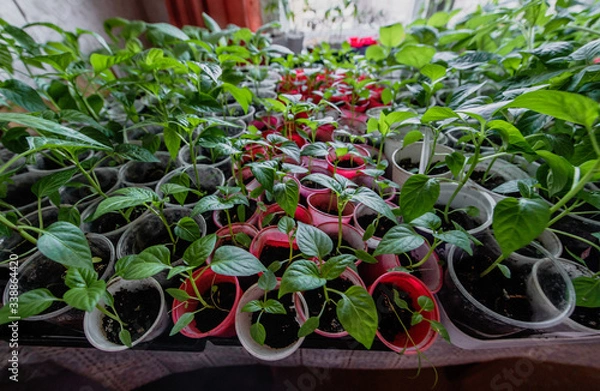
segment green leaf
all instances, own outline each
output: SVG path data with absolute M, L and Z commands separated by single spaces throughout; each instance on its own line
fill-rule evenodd
M 273 271 L 269 270 L 267 270 L 259 277 L 258 286 L 258 287 L 264 290 L 265 291 L 270 291 L 275 289 L 277 285 L 277 279 Z
M 210 266 L 215 273 L 223 275 L 240 277 L 241 276 L 250 276 L 267 270 L 265 266 L 254 256 L 244 249 L 232 246 L 222 246 L 217 248 L 212 259 Z
M 17 316 L 23 319 L 25 319 L 39 314 L 43 312 L 51 306 L 53 302 L 58 299 L 47 289 L 41 288 L 39 289 L 35 289 L 24 293 L 18 296 L 18 301 L 19 305 L 15 313 L 11 309 L 12 307 L 8 305 L 3 306 L 0 310 L 0 324 L 4 324 L 12 322 L 14 319 L 9 318 Z
M 572 280 L 576 295 L 576 306 L 588 308 L 596 308 L 600 307 L 600 279 L 592 277 L 581 276 Z
M 39 180 L 32 186 L 31 191 L 39 198 L 47 197 L 56 192 L 63 186 L 69 182 L 77 170 L 78 169 L 73 168 L 62 171 L 48 175 L 43 177 Z
M 241 312 L 252 313 L 256 312 L 260 312 L 263 308 L 263 302 L 259 300 L 251 300 L 245 304 L 241 310 Z
M 502 251 L 503 256 L 507 257 L 513 252 L 528 244 L 543 233 L 550 219 L 550 212 L 549 205 L 544 201 L 540 199 L 531 199 L 523 198 L 519 199 L 511 198 L 505 198 L 499 202 L 494 209 L 493 220 L 493 225 L 494 235 Z
M 175 235 L 184 240 L 191 242 L 201 238 L 202 234 L 198 225 L 196 221 L 190 217 L 187 216 L 180 219 L 174 229 Z
M 177 40 L 186 41 L 190 39 L 188 35 L 178 28 L 170 24 L 166 23 L 156 23 L 152 24 L 147 25 L 149 31 L 159 32 L 164 35 L 168 36 Z
M 120 276 L 126 280 L 137 280 L 151 277 L 170 267 L 170 251 L 165 245 L 155 245 L 144 250 L 139 254 L 124 257 L 118 260 L 115 266 L 115 274 Z
M 600 39 L 599 39 L 589 42 L 570 54 L 569 58 L 574 61 L 585 61 L 590 62 L 594 60 L 600 53 Z
M 132 340 L 130 332 L 126 329 L 122 327 L 119 333 L 119 338 L 120 340 L 125 346 L 132 347 Z
M 432 212 L 428 212 L 410 222 L 410 225 L 416 227 L 421 227 L 426 228 L 433 231 L 437 230 L 441 226 L 442 222 L 440 218 L 436 214 Z
M 433 82 L 434 82 L 446 76 L 446 68 L 440 65 L 436 64 L 427 64 L 420 70 L 421 74 L 427 77 Z
M 419 296 L 417 300 L 419 307 L 424 311 L 428 311 L 426 312 L 432 311 L 435 307 L 433 300 L 427 296 Z
M 380 214 L 388 218 L 390 221 L 395 222 L 396 218 L 390 207 L 379 195 L 369 188 L 365 187 L 359 187 L 354 193 L 351 198 L 352 201 L 356 203 L 361 203 Z
M 381 44 L 389 48 L 394 48 L 400 45 L 404 41 L 405 37 L 405 33 L 403 25 L 398 23 L 387 26 L 380 27 L 379 32 L 379 40 Z
M 266 337 L 266 331 L 263 325 L 259 323 L 253 323 L 250 328 L 250 332 L 251 336 L 254 340 L 256 342 L 262 346 L 264 344 Z
M 82 231 L 76 226 L 70 223 L 64 222 L 56 222 L 45 229 L 43 235 L 38 239 L 37 246 L 40 252 L 48 258 L 65 266 L 88 269 L 93 270 L 92 257 L 90 247 L 88 242 Z
M 487 123 L 490 130 L 495 129 L 499 131 L 508 144 L 526 152 L 533 152 L 531 147 L 527 141 L 522 134 L 520 130 L 510 123 L 502 120 L 494 120 Z
M 207 259 L 213 251 L 218 237 L 214 234 L 210 234 L 194 241 L 186 250 L 183 255 L 183 259 L 188 265 L 196 267 L 203 265 Z
M 405 221 L 410 222 L 427 212 L 431 212 L 438 199 L 440 192 L 440 187 L 439 182 L 435 179 L 431 179 L 425 175 L 421 174 L 417 174 L 410 177 L 403 185 L 400 200 L 400 208 Z
M 433 330 L 439 334 L 442 338 L 448 342 L 450 342 L 450 337 L 447 330 L 446 329 L 443 324 L 437 321 L 432 320 L 428 320 Z
M 193 321 L 195 317 L 195 313 L 193 312 L 187 312 L 182 315 L 181 316 L 175 324 L 171 331 L 170 330 L 169 336 L 171 336 L 175 335 L 181 331 L 181 330 L 187 326 Z
M 217 32 L 221 31 L 221 29 L 218 23 L 212 18 L 207 14 L 203 12 L 202 15 L 203 20 L 205 25 L 211 33 L 212 32 Z
M 354 264 L 355 258 L 353 255 L 343 254 L 338 256 L 333 257 L 326 261 L 321 267 L 320 275 L 327 280 L 333 280 L 339 277 L 346 269 L 348 267 Z
M 421 119 L 422 123 L 429 123 L 435 121 L 439 121 L 451 118 L 455 118 L 460 119 L 459 115 L 451 109 L 446 107 L 441 107 L 435 106 L 437 107 L 432 107 L 427 110 L 423 115 Z
M 106 282 L 102 280 L 98 280 L 98 276 L 95 271 L 87 269 L 69 268 L 66 276 L 65 283 L 70 289 L 64 294 L 63 298 L 68 305 L 81 310 L 89 312 L 92 312 L 103 296 L 106 291 Z
M 460 178 L 463 171 L 464 166 L 466 158 L 465 158 L 464 154 L 455 151 L 445 157 L 445 162 L 447 167 L 448 167 L 455 178 Z
M 423 137 L 423 133 L 418 130 L 414 130 L 409 132 L 404 137 L 402 146 L 405 147 L 419 141 L 424 138 Z
M 277 225 L 279 231 L 283 233 L 288 234 L 292 232 L 295 229 L 296 225 L 295 221 L 293 218 L 286 216 L 282 216 Z
M 361 249 L 357 250 L 355 250 L 355 254 L 357 259 L 361 260 L 366 263 L 370 264 L 374 264 L 378 263 L 378 260 L 372 255 L 366 251 Z
M 379 61 L 384 59 L 388 56 L 387 55 L 384 49 L 381 47 L 377 45 L 373 45 L 368 47 L 365 53 L 366 58 L 371 61 Z
M 411 317 L 411 326 L 417 325 L 417 324 L 421 323 L 424 319 L 423 315 L 419 313 L 413 313 Z
M 120 144 L 115 147 L 115 152 L 119 154 L 122 157 L 132 161 L 152 163 L 153 162 L 160 162 L 160 160 L 151 152 L 147 149 L 141 146 L 133 144 Z
M 279 291 L 279 298 L 288 293 L 304 291 L 318 288 L 323 286 L 326 284 L 327 280 L 321 277 L 321 274 L 315 262 L 304 260 L 299 260 L 292 263 L 286 270 L 281 280 L 281 283 Z
M 165 290 L 167 291 L 166 292 L 175 299 L 181 302 L 184 302 L 190 299 L 191 297 L 186 291 L 179 289 L 173 288 L 169 288 Z
M 0 83 L 0 93 L 7 99 L 31 112 L 37 112 L 46 110 L 49 108 L 44 104 L 42 99 L 36 91 L 28 85 L 16 79 L 10 79 Z
M 282 314 L 284 315 L 288 313 L 283 305 L 283 304 L 278 301 L 274 299 L 269 299 L 263 304 L 263 308 L 267 313 L 276 314 Z
M 425 241 L 423 237 L 415 232 L 411 227 L 405 224 L 400 224 L 390 229 L 384 236 L 377 247 L 373 255 L 378 256 L 384 254 L 402 254 L 416 249 L 423 245 Z
M 402 309 L 410 310 L 409 309 L 409 307 L 408 302 L 400 298 L 399 292 L 395 289 L 393 289 L 393 298 L 395 305 Z
M 543 158 L 550 168 L 549 172 L 546 179 L 549 196 L 551 196 L 563 190 L 568 183 L 573 174 L 574 168 L 564 157 L 556 155 L 551 152 L 542 150 L 536 151 L 537 155 Z
M 539 113 L 549 115 L 553 117 L 585 126 L 590 129 L 598 117 L 600 107 L 598 103 L 587 97 L 579 94 L 561 91 L 547 90 L 531 91 L 519 96 L 511 103 L 507 107 L 525 108 Z
M 241 106 L 245 113 L 248 113 L 249 106 L 252 101 L 252 93 L 249 89 L 245 88 L 241 88 L 234 85 L 227 83 L 223 83 L 223 90 L 230 93 L 234 98 L 237 103 Z
M 346 291 L 337 305 L 337 315 L 344 329 L 354 338 L 368 349 L 370 349 L 374 339 L 377 330 L 378 320 L 377 310 L 373 299 L 363 287 L 354 285 Z
M 107 55 L 96 53 L 92 53 L 89 60 L 96 74 L 99 74 L 115 65 L 119 64 L 131 58 L 132 54 L 128 53 L 123 53 L 115 55 Z
M 504 277 L 509 278 L 511 278 L 511 272 L 509 268 L 506 265 L 500 264 L 497 265 L 498 268 L 504 276 Z
M 58 221 L 70 223 L 76 226 L 81 226 L 81 216 L 79 211 L 76 206 L 60 206 L 58 216 Z
M 112 149 L 104 145 L 89 137 L 84 135 L 80 132 L 74 130 L 56 123 L 56 122 L 35 117 L 27 114 L 17 113 L 10 113 L 0 113 L 0 121 L 13 122 L 35 129 L 81 142 L 85 145 L 88 145 L 96 147 L 96 149 L 108 151 Z
M 315 331 L 319 326 L 319 321 L 320 321 L 319 317 L 309 317 L 305 322 L 300 328 L 298 333 L 298 337 L 300 338 L 305 337 L 309 335 Z
M 410 44 L 402 47 L 396 54 L 395 58 L 398 63 L 417 68 L 421 68 L 430 63 L 434 56 L 436 51 L 433 47 L 425 45 L 415 44 Z
M 471 240 L 470 236 L 465 232 L 458 230 L 451 230 L 443 232 L 433 234 L 434 237 L 447 243 L 452 244 L 462 249 L 468 253 L 468 254 L 472 255 Z
M 315 257 L 322 259 L 332 251 L 333 247 L 333 243 L 330 237 L 322 231 L 312 226 L 310 226 L 301 222 L 298 222 L 298 227 L 296 233 L 296 241 L 301 252 L 308 257 Z
M 151 190 L 143 188 L 136 188 L 133 187 L 129 188 L 120 189 L 114 192 L 116 195 L 105 199 L 100 202 L 93 215 L 87 220 L 92 221 L 108 213 L 146 204 L 146 203 L 150 204 L 155 201 L 158 201 L 158 195 Z
M 293 180 L 286 180 L 286 181 L 278 183 L 274 186 L 274 190 L 275 200 L 278 205 L 285 211 L 288 216 L 294 216 L 299 202 L 299 187 L 297 182 Z

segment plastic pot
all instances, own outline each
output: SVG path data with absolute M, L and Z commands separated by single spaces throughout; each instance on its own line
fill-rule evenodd
M 118 242 L 116 249 L 117 253 L 117 258 L 121 258 L 127 255 L 137 254 L 149 247 L 154 245 L 163 243 L 168 246 L 172 244 L 165 227 L 163 223 L 159 217 L 153 214 L 148 214 L 129 226 L 122 235 Z M 168 223 L 172 225 L 184 217 L 190 217 L 192 212 L 190 209 L 181 207 L 172 207 L 164 210 L 165 217 Z M 192 217 L 198 225 L 202 237 L 206 234 L 206 224 L 204 219 L 200 214 Z M 183 251 L 190 243 L 180 240 L 177 248 Z
M 374 216 L 373 219 L 377 218 L 378 214 L 376 211 L 367 206 L 363 204 L 360 204 L 355 208 L 352 221 L 354 226 L 361 236 L 364 236 L 367 227 L 361 226 L 359 219 L 364 216 Z M 376 249 L 381 241 L 381 237 L 375 236 L 377 235 L 372 235 L 366 242 L 367 247 L 371 249 Z M 397 208 L 397 206 L 389 202 L 387 202 L 391 209 Z M 403 220 L 398 216 L 398 223 Z
M 557 258 L 561 256 L 563 251 L 563 246 L 558 236 L 551 231 L 547 229 L 535 240 L 550 254 L 553 258 Z M 516 251 L 520 251 L 524 254 L 517 252 L 512 253 L 512 258 L 525 260 L 530 259 L 540 259 L 545 257 L 545 255 L 533 256 L 527 255 L 522 249 Z
M 383 190 L 381 190 L 381 185 L 377 183 L 375 178 L 369 175 L 364 174 L 360 174 L 351 180 L 355 183 L 360 187 L 363 186 L 368 188 L 372 190 L 381 197 L 384 201 L 393 203 L 399 193 L 399 189 L 395 188 L 395 183 L 388 180 L 382 176 L 376 179 L 381 182 L 387 181 L 390 185 Z
M 275 226 L 270 226 L 260 230 L 258 234 L 254 238 L 251 243 L 249 250 L 250 253 L 260 260 L 268 267 L 271 262 L 276 261 L 285 261 L 289 258 L 283 259 L 264 259 L 263 252 L 267 247 L 286 249 L 286 258 L 290 248 L 290 243 L 288 235 L 282 232 Z M 294 250 L 298 250 L 298 247 L 294 238 L 292 245 Z M 280 269 L 282 274 L 285 269 L 286 265 Z
M 260 214 L 260 210 L 258 206 L 258 201 L 251 199 L 249 199 L 249 204 L 255 206 L 254 212 L 243 221 L 232 221 L 232 223 L 237 222 L 242 222 L 256 226 L 258 225 L 258 221 Z M 227 220 L 225 211 L 214 210 L 212 216 L 214 224 L 219 228 L 229 225 Z M 236 210 L 237 206 L 232 209 L 228 209 L 230 213 Z
M 149 329 L 139 338 L 132 342 L 133 347 L 143 342 L 147 342 L 156 338 L 165 332 L 170 323 L 164 294 L 160 285 L 152 278 L 148 278 L 141 280 L 124 280 L 120 278 L 116 278 L 107 286 L 107 290 L 113 295 L 120 290 L 134 291 L 150 287 L 156 290 L 160 296 L 160 307 L 158 315 L 156 319 Z M 97 349 L 108 352 L 114 352 L 126 350 L 128 347 L 124 345 L 116 344 L 108 340 L 102 327 L 102 320 L 105 315 L 101 313 L 97 308 L 93 312 L 85 314 L 84 321 L 84 333 L 89 343 Z M 99 305 L 106 305 L 102 300 Z
M 274 361 L 281 360 L 291 355 L 300 347 L 304 340 L 304 337 L 298 338 L 295 342 L 288 346 L 283 348 L 273 348 L 267 345 L 260 345 L 251 337 L 250 330 L 252 319 L 252 313 L 241 312 L 243 307 L 252 300 L 257 300 L 264 297 L 264 291 L 255 284 L 248 289 L 241 298 L 238 306 L 236 310 L 235 321 L 235 330 L 241 344 L 248 353 L 261 360 L 268 361 Z M 308 312 L 308 308 L 303 298 L 300 294 L 294 294 L 294 301 L 296 306 L 287 310 L 295 310 L 299 305 L 303 311 Z M 296 309 L 296 320 L 300 326 L 305 322 L 300 318 Z M 279 280 L 275 289 L 279 288 L 280 283 Z
M 8 259 L 11 254 L 15 254 L 19 255 L 19 263 L 24 263 L 28 258 L 22 254 L 24 254 L 36 248 L 36 246 L 23 238 L 19 233 L 13 232 L 10 236 L 0 241 L 0 255 L 2 260 Z M 51 205 L 40 209 L 45 228 L 58 220 L 59 209 L 53 205 Z M 38 211 L 33 211 L 19 220 L 19 223 L 26 224 L 36 227 L 40 225 Z
M 502 159 L 496 159 L 488 172 L 489 177 L 501 178 L 503 182 L 507 182 L 515 180 L 526 179 L 530 178 L 529 174 L 528 174 L 516 166 Z M 468 183 L 481 191 L 487 193 L 497 202 L 507 197 L 505 194 L 495 192 L 481 185 L 477 182 L 471 179 L 470 179 Z M 492 160 L 485 160 L 478 163 L 475 169 L 474 173 L 483 173 L 487 171 Z
M 479 262 L 477 258 L 486 255 L 494 259 L 501 253 L 494 240 L 487 237 L 482 239 L 484 246 L 476 247 L 473 257 L 452 245 L 447 258 L 447 269 L 443 288 L 438 295 L 447 313 L 453 322 L 470 334 L 486 338 L 496 338 L 516 333 L 527 329 L 534 330 L 548 329 L 564 321 L 574 309 L 575 297 L 573 287 L 566 273 L 558 264 L 547 259 L 535 260 L 518 260 L 510 257 L 502 262 L 511 269 L 511 279 L 519 278 L 524 281 L 525 291 L 517 295 L 518 290 L 511 288 L 496 287 L 492 294 L 497 290 L 502 291 L 499 295 L 503 301 L 517 300 L 517 305 L 528 307 L 529 319 L 518 319 L 514 316 L 506 316 L 507 312 L 501 314 L 483 303 L 466 288 L 457 271 L 457 265 L 463 262 L 470 262 L 463 268 L 469 268 L 470 263 Z M 506 281 L 499 271 L 495 270 L 480 283 L 494 290 L 493 287 Z M 543 290 L 563 293 L 553 302 L 547 300 Z M 472 277 L 476 282 L 480 277 L 476 267 L 471 273 L 478 273 Z M 540 280 L 545 281 L 545 284 L 556 284 L 541 289 Z
M 370 288 L 368 292 L 372 295 L 380 284 L 388 284 L 392 285 L 400 291 L 406 292 L 410 297 L 413 308 L 420 309 L 417 299 L 421 296 L 429 297 L 434 302 L 434 309 L 431 311 L 423 311 L 422 314 L 425 319 L 419 323 L 413 326 L 405 325 L 408 330 L 408 334 L 402 329 L 400 329 L 394 340 L 390 341 L 383 337 L 379 329 L 376 334 L 379 340 L 387 347 L 395 352 L 407 355 L 413 355 L 421 353 L 431 347 L 437 338 L 438 334 L 433 330 L 428 320 L 439 322 L 440 318 L 439 310 L 432 292 L 427 287 L 424 283 L 410 274 L 402 272 L 388 272 L 379 277 Z M 389 313 L 390 309 L 385 304 L 382 300 L 377 300 L 375 304 L 379 313 Z M 393 293 L 383 293 L 393 301 Z M 383 295 L 379 297 L 383 300 Z
M 312 193 L 307 198 L 307 203 L 309 212 L 312 216 L 313 224 L 317 226 L 329 222 L 338 222 L 337 196 L 329 190 L 327 192 L 321 193 Z M 342 222 L 348 224 L 351 222 L 355 207 L 352 203 L 348 202 L 345 206 L 342 212 Z M 335 214 L 329 213 L 333 209 L 337 213 Z
M 148 187 L 154 189 L 162 177 L 172 170 L 178 167 L 178 163 L 173 161 L 169 153 L 160 151 L 155 154 L 160 161 L 151 163 L 147 162 L 140 162 L 132 161 L 128 162 L 121 167 L 119 172 L 119 176 L 123 184 L 128 187 Z
M 45 176 L 58 172 L 67 170 L 75 167 L 68 162 L 65 162 L 70 166 L 62 167 L 41 153 L 37 153 L 34 158 L 34 163 L 28 166 L 29 172 Z M 94 152 L 90 150 L 80 154 L 78 157 L 80 162 L 88 161 L 94 156 Z
M 241 120 L 248 124 L 251 122 L 254 117 L 256 110 L 253 106 L 249 106 L 246 114 L 235 115 L 231 115 L 232 112 L 236 112 L 243 113 L 242 107 L 237 103 L 227 104 L 227 108 L 225 113 L 221 113 L 217 116 L 222 118 L 223 120 L 231 122 L 237 120 Z
M 196 167 L 197 173 L 197 177 L 193 166 L 188 166 L 180 168 L 171 172 L 165 176 L 157 183 L 155 191 L 160 198 L 163 198 L 163 193 L 161 187 L 165 184 L 169 183 L 176 177 L 183 175 L 187 176 L 190 181 L 190 188 L 196 189 L 209 195 L 216 194 L 219 186 L 223 186 L 225 183 L 225 177 L 222 171 L 216 167 L 205 165 L 197 165 Z M 166 206 L 180 206 L 176 201 L 171 194 L 170 199 Z M 199 200 L 194 200 L 194 201 L 184 204 L 183 207 L 192 209 Z
M 26 261 L 20 264 L 18 272 L 19 278 L 19 294 L 38 288 L 49 288 L 54 295 L 60 298 L 68 288 L 64 284 L 64 278 L 67 268 L 61 264 L 45 257 L 39 250 Z M 114 273 L 115 249 L 111 242 L 102 235 L 92 234 L 86 234 L 93 257 L 99 257 L 104 260 L 102 269 L 97 269 L 100 280 L 106 280 Z M 47 312 L 29 317 L 26 321 L 44 321 L 62 326 L 80 329 L 83 316 L 83 312 L 61 302 L 59 307 Z M 3 304 L 7 303 L 10 296 L 10 289 L 5 289 L 3 297 Z
M 421 142 L 417 142 L 401 148 L 395 151 L 391 160 L 392 164 L 392 178 L 394 182 L 401 186 L 414 174 L 406 170 L 400 166 L 400 162 L 405 159 L 409 159 L 412 164 L 419 164 L 421 158 L 421 154 L 424 144 Z M 444 161 L 446 156 L 452 153 L 453 149 L 443 145 L 436 144 L 434 154 L 431 158 L 431 165 Z M 430 174 L 429 177 L 434 178 L 452 178 L 452 173 L 447 169 L 438 174 Z
M 220 337 L 233 337 L 235 334 L 234 324 L 235 318 L 235 311 L 242 295 L 242 291 L 236 277 L 219 275 L 209 268 L 204 268 L 195 271 L 193 274 L 195 283 L 199 293 L 204 294 L 212 288 L 215 284 L 224 283 L 235 284 L 235 300 L 233 305 L 225 319 L 216 327 L 208 331 L 202 332 L 197 328 L 195 320 L 181 330 L 181 334 L 191 338 Z M 174 324 L 186 313 L 195 311 L 200 303 L 196 300 L 189 300 L 183 303 L 175 299 L 173 300 L 171 316 Z M 192 284 L 189 278 L 178 288 L 192 297 L 196 295 Z
M 349 246 L 356 250 L 366 250 L 367 248 L 366 243 L 362 239 L 363 234 L 361 234 L 357 228 L 353 226 L 343 222 L 341 228 L 340 227 L 338 222 L 327 222 L 317 226 L 318 229 L 326 233 L 332 240 L 334 244 L 334 248 L 337 246 L 338 234 L 341 230 L 342 236 L 342 240 L 346 242 Z M 360 260 L 355 263 L 360 263 Z
M 314 193 L 321 194 L 325 194 L 330 192 L 330 190 L 326 188 L 319 185 L 318 184 L 318 188 L 309 187 L 307 182 L 302 179 L 311 174 L 318 173 L 329 176 L 331 175 L 327 168 L 315 165 L 314 165 L 309 168 L 309 172 L 305 173 L 299 173 L 295 174 L 296 179 L 298 179 L 300 185 L 299 189 L 300 195 L 300 200 L 306 200 L 310 194 Z
M 200 146 L 194 146 L 194 154 L 198 165 L 208 166 L 216 168 L 221 170 L 226 178 L 230 177 L 232 172 L 231 163 L 231 157 L 228 155 L 224 156 L 220 156 L 214 161 L 211 160 L 210 151 Z M 188 167 L 192 166 L 192 158 L 190 155 L 190 147 L 186 145 L 179 150 L 177 161 L 181 167 Z

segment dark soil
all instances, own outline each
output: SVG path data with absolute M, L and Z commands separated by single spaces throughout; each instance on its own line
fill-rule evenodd
M 317 190 L 324 189 L 325 187 L 319 184 L 309 180 L 302 180 L 301 183 L 303 186 L 312 189 Z
M 570 318 L 576 322 L 580 324 L 593 329 L 600 330 L 600 309 L 598 308 L 576 307 Z
M 381 238 L 391 229 L 398 224 L 384 216 L 380 216 L 379 220 L 374 233 L 373 236 Z M 365 230 L 366 230 L 369 225 L 377 218 L 377 214 L 371 214 L 369 215 L 362 215 L 357 219 L 360 226 Z
M 100 217 L 89 224 L 89 232 L 98 233 L 105 233 L 113 231 L 119 229 L 128 224 L 127 220 L 118 212 L 111 212 Z M 143 214 L 146 209 L 142 207 L 136 207 L 132 212 L 129 217 L 129 222 L 133 221 Z
M 420 163 L 418 162 L 412 162 L 411 158 L 401 159 L 398 165 L 406 171 L 414 174 L 418 174 Z M 434 164 L 436 165 L 431 166 L 426 175 L 440 175 L 449 172 L 448 168 L 445 164 L 441 165 Z
M 545 255 L 536 247 L 531 244 L 529 244 L 524 247 L 516 251 L 516 253 L 517 253 L 524 256 L 532 258 L 541 259 L 545 257 Z
M 341 159 L 337 161 L 337 167 L 348 169 L 355 168 L 359 167 L 364 164 L 361 160 L 349 159 Z
M 378 330 L 385 339 L 390 342 L 394 342 L 398 334 L 405 334 L 405 329 L 409 330 L 411 326 L 412 313 L 415 309 L 412 304 L 412 299 L 408 293 L 400 290 L 392 284 L 379 284 L 374 291 L 372 295 L 377 307 L 379 320 L 378 325 Z M 408 303 L 409 310 L 403 309 L 397 306 L 394 301 L 394 289 L 398 292 L 400 298 Z
M 505 179 L 498 175 L 489 174 L 486 178 L 485 182 L 483 181 L 484 177 L 485 171 L 479 171 L 475 170 L 471 175 L 470 179 L 474 181 L 483 187 L 491 191 L 502 184 L 506 183 Z M 520 197 L 520 193 L 512 193 L 502 194 L 508 197 Z
M 441 228 L 443 231 L 454 230 L 455 228 L 451 221 L 454 221 L 467 231 L 477 227 L 481 224 L 462 210 L 456 210 L 452 208 L 449 209 L 449 217 L 450 221 L 448 222 L 444 221 L 443 211 L 445 207 L 444 205 L 435 205 L 435 212 L 438 217 L 442 220 L 442 224 Z
M 337 317 L 336 309 L 336 305 L 330 301 L 326 304 L 322 315 L 321 315 L 318 329 L 325 332 L 335 333 L 345 331 Z M 307 291 L 303 294 L 308 306 L 310 316 L 318 316 L 325 302 L 324 287 L 319 288 Z M 339 291 L 344 292 L 353 285 L 350 281 L 340 278 L 326 282 L 326 286 Z M 340 296 L 332 292 L 328 292 L 329 298 L 335 302 L 336 302 L 342 298 Z
M 219 283 L 213 285 L 210 290 L 202 294 L 202 298 L 210 305 L 217 307 L 213 309 L 205 309 L 196 313 L 194 317 L 195 321 L 195 325 L 198 330 L 202 332 L 207 332 L 215 328 L 222 323 L 229 314 L 232 309 L 235 302 L 236 294 L 236 288 L 235 284 L 229 283 Z
M 260 319 L 260 323 L 264 326 L 266 332 L 265 345 L 277 349 L 284 348 L 291 345 L 298 340 L 298 332 L 300 327 L 295 318 L 295 312 L 291 294 L 287 294 L 280 299 L 277 298 L 278 291 L 272 291 L 267 294 L 267 299 L 277 299 L 287 310 L 287 315 L 279 314 L 275 314 L 263 313 Z M 257 312 L 252 314 L 252 324 L 256 323 L 259 313 Z
M 122 321 L 126 324 L 125 328 L 130 332 L 132 342 L 140 338 L 152 325 L 155 321 L 160 311 L 160 295 L 154 288 L 145 288 L 136 291 L 122 290 L 117 291 L 113 296 L 116 311 Z M 116 321 L 106 316 L 102 317 L 102 325 L 108 340 L 116 344 L 122 344 L 119 338 L 120 326 Z
M 589 269 L 594 273 L 600 271 L 600 252 L 589 245 L 579 240 L 562 235 L 557 234 L 564 247 L 562 257 L 575 261 L 577 261 L 573 255 L 584 260 Z M 599 240 L 590 234 L 600 231 L 599 227 L 566 216 L 551 227 L 558 230 L 572 234 L 592 242 L 598 244 Z
M 566 284 L 560 275 L 553 273 L 545 273 L 542 275 L 538 276 L 541 288 L 543 292 L 551 303 L 553 303 L 558 309 L 563 307 L 562 303 L 566 302 L 566 293 L 567 289 Z
M 281 261 L 285 262 L 289 260 L 290 254 L 290 250 L 288 246 L 267 242 L 258 257 L 261 262 L 267 267 L 272 263 L 276 261 Z M 292 250 L 292 256 L 295 257 L 302 253 L 300 251 L 295 244 Z M 275 273 L 277 277 L 281 277 L 285 270 L 285 265 Z
M 250 207 L 243 205 L 245 212 L 244 219 L 240 219 L 240 217 L 238 214 L 238 207 L 236 206 L 230 210 L 229 208 L 229 213 L 232 223 L 241 222 L 246 222 L 255 212 L 257 208 L 256 202 L 250 201 Z M 225 211 L 220 211 L 219 214 L 220 221 L 225 225 L 227 221 L 227 217 Z
M 159 181 L 168 171 L 168 166 L 161 162 L 153 163 L 139 162 L 135 162 L 132 167 L 129 171 L 129 175 L 126 178 L 128 182 L 137 183 L 143 183 Z
M 469 293 L 485 306 L 499 314 L 516 320 L 531 321 L 533 313 L 527 294 L 526 284 L 531 265 L 522 266 L 518 269 L 509 263 L 504 263 L 511 271 L 511 278 L 506 278 L 497 267 L 482 279 L 479 274 L 495 261 L 486 248 L 478 248 L 474 256 L 466 256 L 456 262 L 455 267 L 458 278 Z

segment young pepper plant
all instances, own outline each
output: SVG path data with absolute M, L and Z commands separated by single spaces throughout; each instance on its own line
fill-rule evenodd
M 335 304 L 337 316 L 345 330 L 354 338 L 367 348 L 371 347 L 377 328 L 377 311 L 373 299 L 363 287 L 355 285 L 342 292 L 326 286 L 327 282 L 339 278 L 346 268 L 354 264 L 356 257 L 352 255 L 346 254 L 331 256 L 334 247 L 331 238 L 317 228 L 299 222 L 296 234 L 298 246 L 303 255 L 314 260 L 296 260 L 287 268 L 282 278 L 278 297 L 290 293 L 322 288 L 325 296 L 325 302 L 318 316 L 308 318 L 299 331 L 299 338 L 308 335 L 319 327 L 319 321 L 326 305 L 331 302 Z M 330 297 L 332 292 L 341 298 L 336 302 Z

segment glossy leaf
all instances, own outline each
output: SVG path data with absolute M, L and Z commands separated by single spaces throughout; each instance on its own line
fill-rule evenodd
M 265 266 L 253 255 L 244 249 L 227 245 L 217 248 L 213 256 L 210 266 L 215 273 L 230 276 L 237 276 L 237 277 L 254 275 L 267 270 Z
M 304 291 L 318 288 L 323 286 L 326 284 L 327 280 L 321 276 L 321 274 L 315 262 L 304 260 L 299 260 L 292 263 L 286 270 L 281 280 L 281 284 L 279 290 L 279 298 L 288 293 Z
M 45 229 L 43 234 L 38 240 L 37 245 L 40 252 L 46 257 L 67 267 L 74 267 L 93 270 L 91 250 L 89 244 L 82 231 L 76 226 L 70 223 L 64 222 L 56 222 Z
M 371 347 L 377 330 L 378 320 L 377 310 L 373 299 L 363 287 L 357 286 L 352 286 L 346 291 L 337 305 L 337 315 L 344 329 L 354 338 L 368 349 Z

